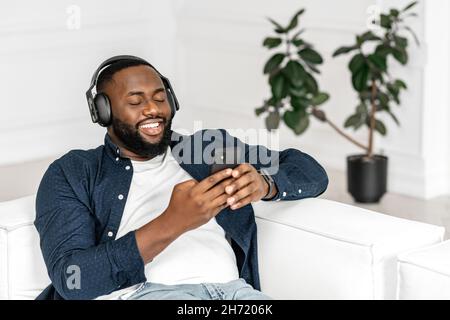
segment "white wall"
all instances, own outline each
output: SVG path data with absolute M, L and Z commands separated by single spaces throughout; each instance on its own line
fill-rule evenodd
M 181 99 L 183 109 L 190 112 L 181 116 L 186 123 L 201 119 L 205 127 L 225 127 L 232 128 L 263 127 L 263 118 L 256 118 L 253 111 L 268 95 L 269 89 L 266 78 L 262 76 L 262 68 L 270 53 L 261 46 L 262 40 L 271 33 L 271 25 L 264 17 L 269 16 L 280 22 L 287 23 L 294 12 L 303 6 L 308 9 L 301 22 L 307 29 L 305 36 L 323 53 L 325 61 L 320 79 L 321 88 L 331 93 L 332 98 L 324 107 L 330 117 L 340 125 L 354 109 L 356 102 L 347 67 L 348 58 L 331 59 L 331 54 L 339 46 L 353 43 L 355 34 L 366 29 L 367 8 L 375 3 L 382 7 L 403 6 L 410 1 L 396 0 L 387 1 L 351 0 L 332 1 L 328 0 L 306 0 L 301 2 L 260 0 L 198 1 L 179 1 L 177 15 L 177 77 L 179 83 L 177 92 Z M 421 18 L 413 22 L 413 27 L 423 42 L 419 49 L 412 42 L 409 67 L 405 69 L 395 65 L 392 72 L 407 81 L 409 89 L 402 99 L 402 106 L 395 111 L 402 124 L 398 129 L 391 120 L 386 118 L 389 134 L 385 139 L 376 138 L 377 149 L 390 157 L 389 187 L 390 191 L 426 198 L 450 192 L 448 184 L 448 148 L 450 137 L 446 128 L 449 124 L 448 101 L 448 75 L 438 87 L 434 87 L 436 73 L 445 74 L 449 67 L 436 70 L 437 64 L 433 64 L 436 52 L 429 52 L 442 47 L 442 35 L 446 35 L 448 67 L 448 29 L 442 27 L 436 30 L 438 24 L 449 17 L 448 4 L 435 21 L 431 11 L 442 10 L 445 0 L 427 0 L 416 9 Z M 313 122 L 312 126 L 305 135 L 297 137 L 283 126 L 280 131 L 283 147 L 292 146 L 311 153 L 329 168 L 345 170 L 345 155 L 360 152 L 322 123 Z M 439 103 L 439 112 L 445 112 L 438 125 L 435 120 L 436 99 Z M 355 134 L 356 138 L 365 142 L 366 132 L 362 130 Z M 438 127 L 443 134 L 437 144 L 434 130 Z
M 55 156 L 74 148 L 91 148 L 103 142 L 104 129 L 91 123 L 84 94 L 93 71 L 102 59 L 115 54 L 129 53 L 146 57 L 171 79 L 181 103 L 181 111 L 175 119 L 175 127 L 192 128 L 193 120 L 202 120 L 205 127 L 264 128 L 263 118 L 255 118 L 254 109 L 268 96 L 269 88 L 262 72 L 263 65 L 271 53 L 261 46 L 262 40 L 273 31 L 265 17 L 269 16 L 285 23 L 300 6 L 308 9 L 301 22 L 307 29 L 305 36 L 323 53 L 325 61 L 320 79 L 321 87 L 333 97 L 324 107 L 330 117 L 341 125 L 356 103 L 347 68 L 347 58 L 332 59 L 331 54 L 338 46 L 353 43 L 354 35 L 365 29 L 368 5 L 376 3 L 383 7 L 402 6 L 410 1 L 402 0 L 305 0 L 300 2 L 288 1 L 253 0 L 239 1 L 131 0 L 126 2 L 115 0 L 79 1 L 57 0 L 18 0 L 0 3 L 0 86 L 2 100 L 0 104 L 0 167 Z M 399 129 L 387 118 L 389 136 L 384 139 L 377 138 L 377 147 L 390 156 L 389 187 L 391 191 L 425 198 L 450 192 L 450 158 L 449 66 L 449 5 L 447 0 L 424 0 L 417 10 L 421 17 L 413 25 L 422 41 L 420 49 L 412 45 L 411 61 L 408 69 L 394 67 L 394 73 L 407 80 L 410 88 L 396 112 L 402 124 Z M 315 121 L 305 135 L 297 137 L 283 126 L 280 131 L 282 147 L 294 146 L 312 154 L 329 168 L 344 170 L 346 155 L 360 151 L 322 124 Z M 69 16 L 65 9 L 74 4 L 81 8 L 81 29 L 69 30 L 67 24 Z M 362 130 L 354 135 L 363 142 L 366 138 L 366 133 Z
M 169 76 L 174 75 L 174 63 L 175 23 L 172 2 L 166 1 L 130 0 L 126 2 L 118 0 L 75 1 L 71 0 L 17 0 L 0 2 L 0 87 L 1 92 L 0 115 L 0 166 L 39 159 L 65 153 L 72 148 L 87 148 L 97 146 L 103 142 L 104 129 L 91 123 L 85 96 L 93 72 L 104 59 L 117 54 L 133 54 L 142 56 L 148 59 Z M 73 17 L 65 11 L 72 4 L 80 7 L 80 29 L 69 29 L 67 23 Z

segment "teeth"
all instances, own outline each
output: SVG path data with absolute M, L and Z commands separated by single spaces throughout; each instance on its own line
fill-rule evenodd
M 154 122 L 156 123 L 151 123 L 140 126 L 142 128 L 155 128 L 159 127 L 159 122 Z

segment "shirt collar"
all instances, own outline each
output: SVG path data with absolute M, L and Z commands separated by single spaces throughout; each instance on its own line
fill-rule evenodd
M 113 160 L 116 160 L 117 157 L 121 157 L 121 153 L 119 147 L 115 144 L 113 142 L 110 136 L 109 136 L 108 133 L 105 134 L 104 143 L 107 155 Z

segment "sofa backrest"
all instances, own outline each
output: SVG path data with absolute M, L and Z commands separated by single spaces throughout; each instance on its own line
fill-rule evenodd
M 0 299 L 34 299 L 50 282 L 42 256 L 39 244 L 39 236 L 33 223 L 35 218 L 35 195 L 0 203 Z

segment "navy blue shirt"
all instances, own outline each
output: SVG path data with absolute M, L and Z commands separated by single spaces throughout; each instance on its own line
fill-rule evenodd
M 119 149 L 106 133 L 104 145 L 88 150 L 72 150 L 51 164 L 43 177 L 37 193 L 35 225 L 40 236 L 40 244 L 44 259 L 52 284 L 42 292 L 38 299 L 92 299 L 145 281 L 144 264 L 138 249 L 134 230 L 115 240 L 119 228 L 133 175 L 133 168 L 130 159 L 122 156 Z M 272 200 L 294 200 L 317 196 L 324 192 L 328 183 L 327 173 L 310 155 L 294 149 L 288 149 L 280 152 L 267 149 L 261 146 L 250 146 L 231 136 L 224 130 L 213 130 L 215 141 L 229 147 L 230 140 L 244 149 L 244 162 L 249 162 L 257 169 L 278 167 L 278 171 L 272 175 L 278 190 L 277 194 Z M 218 224 L 223 228 L 236 256 L 239 275 L 255 288 L 260 289 L 257 254 L 257 234 L 254 214 L 251 204 L 234 211 L 225 208 L 216 217 Z M 198 150 L 205 151 L 212 142 L 201 137 L 205 131 L 200 131 L 190 136 L 185 136 L 174 133 L 171 145 L 172 152 L 182 168 L 195 179 L 200 181 L 210 175 L 210 165 L 198 156 Z M 260 152 L 267 152 L 277 163 L 250 162 L 248 157 L 255 148 Z M 77 287 L 68 285 L 75 269 L 80 275 Z

